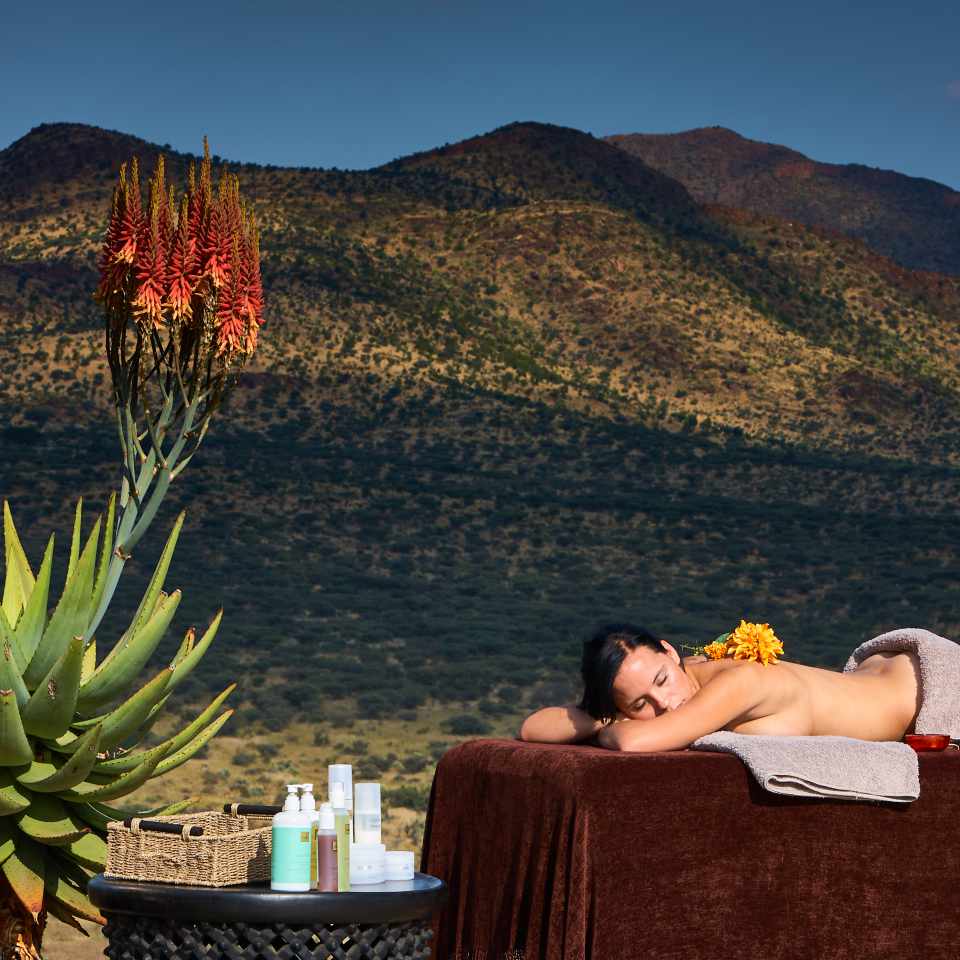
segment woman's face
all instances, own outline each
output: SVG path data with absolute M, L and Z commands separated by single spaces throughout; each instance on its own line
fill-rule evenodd
M 639 646 L 628 653 L 614 680 L 613 689 L 614 703 L 622 715 L 630 719 L 652 719 L 667 711 L 676 709 L 695 693 L 693 682 L 681 666 L 680 657 L 672 646 L 665 641 L 661 641 L 665 652 L 658 653 L 645 646 Z

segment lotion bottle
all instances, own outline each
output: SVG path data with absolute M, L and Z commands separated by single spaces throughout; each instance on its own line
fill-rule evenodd
M 311 887 L 311 821 L 308 814 L 300 812 L 297 793 L 298 785 L 290 783 L 282 812 L 275 815 L 272 822 L 271 843 L 271 890 L 306 893 Z
M 313 792 L 313 783 L 301 784 L 302 793 L 300 799 L 300 811 L 306 813 L 310 819 L 311 827 L 311 885 L 313 889 L 317 889 L 318 873 L 318 867 L 317 856 L 318 852 L 317 841 L 317 832 L 319 820 L 319 814 L 316 809 L 315 798 Z
M 317 889 L 321 892 L 338 892 L 338 874 L 336 832 L 336 824 L 333 809 L 330 803 L 325 802 L 320 805 L 317 839 L 318 884 Z
M 335 825 L 335 834 L 337 858 L 337 891 L 344 892 L 350 890 L 350 868 L 349 859 L 351 836 L 349 812 L 346 808 L 343 786 L 342 782 L 335 782 L 331 789 L 331 803 L 333 810 Z

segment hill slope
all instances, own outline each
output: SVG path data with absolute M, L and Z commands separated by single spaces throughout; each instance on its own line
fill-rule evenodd
M 856 164 L 823 164 L 787 147 L 751 140 L 723 127 L 709 127 L 672 134 L 619 134 L 604 139 L 685 185 L 694 199 L 701 203 L 721 204 L 810 225 L 820 225 L 862 240 L 873 249 L 906 267 L 960 275 L 960 193 L 934 181 Z

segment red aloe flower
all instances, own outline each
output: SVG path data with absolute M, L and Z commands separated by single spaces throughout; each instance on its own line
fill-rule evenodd
M 222 357 L 229 354 L 234 354 L 243 350 L 247 325 L 247 319 L 242 310 L 241 294 L 239 289 L 240 277 L 238 243 L 235 239 L 231 251 L 234 269 L 230 269 L 219 291 L 216 314 L 217 328 L 217 355 Z
M 221 203 L 215 202 L 211 207 L 201 235 L 199 249 L 203 275 L 209 278 L 215 288 L 220 288 L 228 278 L 230 255 L 232 240 Z
M 132 264 L 136 256 L 138 240 L 145 221 L 141 204 L 138 158 L 134 157 L 131 163 L 131 176 L 128 184 L 121 171 L 121 187 L 123 195 L 123 201 L 116 248 L 114 255 L 117 262 Z
M 181 203 L 180 214 L 175 234 L 172 242 L 167 277 L 167 291 L 166 306 L 170 309 L 172 318 L 178 322 L 189 321 L 194 313 L 191 300 L 198 281 L 197 261 L 195 249 L 195 241 L 189 234 L 188 200 L 184 198 Z
M 153 328 L 159 327 L 163 320 L 163 308 L 167 290 L 167 271 L 169 259 L 169 239 L 170 228 L 164 226 L 163 220 L 169 204 L 164 181 L 164 160 L 161 154 L 158 159 L 155 174 L 150 183 L 150 223 L 145 223 L 137 240 L 137 252 L 134 264 L 134 273 L 137 284 L 137 294 L 131 302 L 135 316 L 145 316 L 152 324 Z

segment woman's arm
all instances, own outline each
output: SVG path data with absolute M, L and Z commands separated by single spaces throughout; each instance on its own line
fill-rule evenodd
M 559 743 L 570 743 L 588 739 L 604 726 L 604 722 L 593 718 L 584 711 L 572 705 L 548 707 L 539 710 L 527 717 L 520 728 L 519 735 L 520 740 Z
M 610 725 L 601 731 L 598 738 L 600 745 L 615 750 L 634 752 L 652 752 L 684 749 L 701 736 L 718 731 L 757 705 L 764 691 L 757 671 L 768 669 L 758 664 L 746 664 L 739 668 L 724 671 L 703 687 L 688 701 L 676 710 L 664 713 L 650 720 L 628 720 Z

